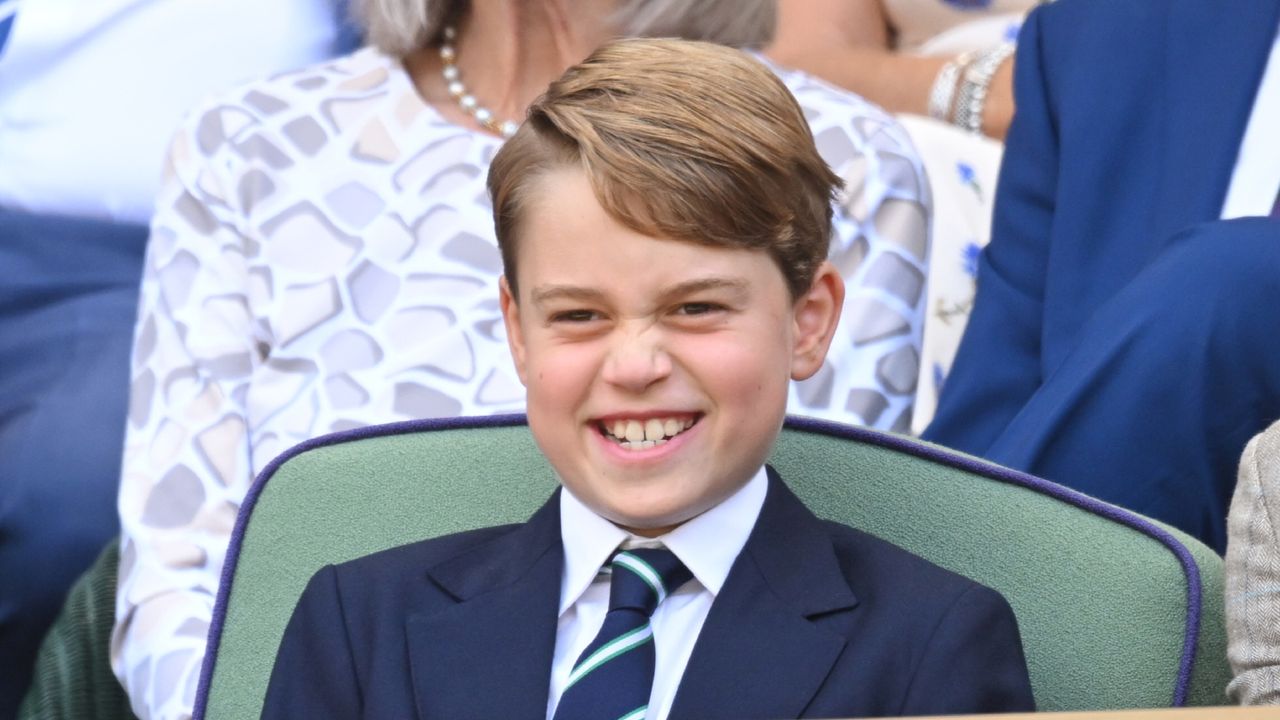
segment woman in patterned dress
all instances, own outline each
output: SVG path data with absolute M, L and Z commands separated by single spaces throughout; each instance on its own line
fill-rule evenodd
M 521 411 L 525 397 L 509 361 L 496 299 L 500 264 L 484 182 L 504 129 L 547 84 L 608 36 L 669 31 L 671 18 L 647 15 L 647 0 L 452 1 L 370 0 L 361 7 L 371 46 L 343 58 L 252 83 L 197 107 L 174 137 L 151 231 L 133 353 L 131 400 L 119 503 L 123 535 L 112 665 L 143 719 L 189 717 L 224 556 L 236 514 L 253 478 L 273 457 L 294 444 L 326 433 L 394 420 Z M 842 328 L 827 367 L 813 380 L 792 390 L 792 410 L 903 430 L 910 422 L 922 320 L 927 215 L 920 164 L 901 126 L 873 105 L 796 72 L 774 68 L 803 105 L 824 158 L 853 181 L 838 210 L 832 253 L 849 286 Z M 737 25 L 714 20 L 741 18 L 747 6 L 737 0 L 687 2 L 676 34 L 733 43 Z

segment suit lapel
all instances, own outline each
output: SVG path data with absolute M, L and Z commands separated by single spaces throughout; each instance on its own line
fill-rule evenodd
M 1169 3 L 1165 71 L 1162 81 L 1166 101 L 1160 109 L 1166 119 L 1165 164 L 1161 180 L 1164 185 L 1160 238 L 1165 238 L 1188 225 L 1219 218 L 1240 144 L 1280 21 L 1280 4 L 1272 0 L 1235 0 L 1226 4 L 1196 0 L 1175 0 Z
M 845 646 L 844 638 L 821 629 L 811 619 L 819 615 L 851 611 L 857 602 L 841 572 L 831 543 L 817 518 L 789 491 L 770 467 L 768 494 L 757 523 L 730 573 L 705 622 L 677 691 L 669 718 L 799 717 L 813 699 Z
M 411 616 L 405 625 L 419 718 L 544 718 L 546 710 L 556 634 L 563 553 L 560 540 L 559 497 L 557 492 L 526 524 L 511 532 L 427 571 L 433 581 L 459 602 L 443 610 Z

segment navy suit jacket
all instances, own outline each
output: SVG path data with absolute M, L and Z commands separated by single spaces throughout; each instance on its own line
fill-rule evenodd
M 1031 710 L 1033 701 L 1014 614 L 1000 594 L 863 533 L 816 518 L 771 471 L 768 493 L 758 521 L 709 613 L 678 688 L 669 718 L 768 718 L 903 715 Z M 283 638 L 268 691 L 263 718 L 545 718 L 557 626 L 562 562 L 558 494 L 524 524 L 471 531 L 397 548 L 319 571 L 305 590 Z
M 1001 462 L 1011 461 L 988 451 L 1040 387 L 1077 346 L 1084 327 L 1100 308 L 1179 239 L 1180 231 L 1218 220 L 1249 115 L 1280 21 L 1280 4 L 1274 0 L 1169 0 L 1129 2 L 1110 0 L 1062 0 L 1033 10 L 1022 28 L 1015 68 L 1016 115 L 1008 135 L 995 208 L 991 241 L 980 261 L 977 300 L 926 439 Z M 1141 509 L 1160 515 L 1155 504 Z

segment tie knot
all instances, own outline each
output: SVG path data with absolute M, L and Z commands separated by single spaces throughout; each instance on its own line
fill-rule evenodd
M 692 574 L 671 551 L 661 548 L 641 548 L 621 551 L 615 554 L 611 563 L 612 573 L 609 610 L 632 609 L 650 616 L 667 595 L 692 578 Z

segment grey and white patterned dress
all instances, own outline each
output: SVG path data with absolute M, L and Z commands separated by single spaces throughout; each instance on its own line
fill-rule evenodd
M 370 48 L 330 63 L 258 82 L 206 104 L 191 115 L 173 142 L 147 255 L 132 367 L 132 390 L 120 498 L 123 540 L 112 662 L 141 718 L 177 718 L 189 715 L 220 571 L 236 513 L 254 475 L 285 448 L 317 435 L 375 423 L 415 418 L 521 411 L 524 392 L 510 364 L 496 295 L 500 264 L 485 187 L 486 168 L 501 141 L 448 123 L 421 100 L 399 62 Z M 875 106 L 797 73 L 779 71 L 802 103 L 824 157 L 850 181 L 831 254 L 850 285 L 843 321 L 826 368 L 791 394 L 791 411 L 903 430 L 909 422 L 921 333 L 927 217 L 922 169 L 900 126 Z

